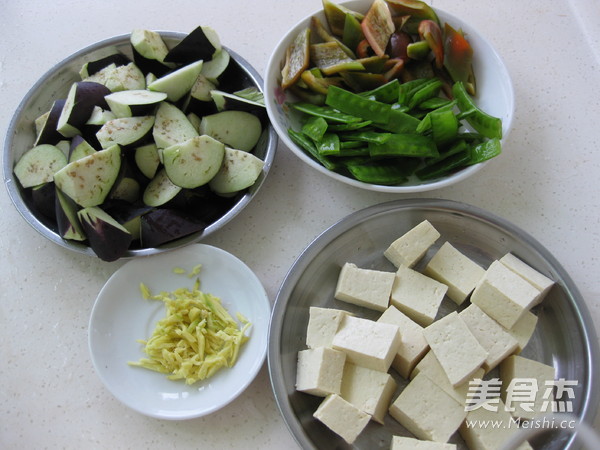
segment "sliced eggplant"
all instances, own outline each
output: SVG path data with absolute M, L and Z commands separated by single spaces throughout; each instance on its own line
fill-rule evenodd
M 206 226 L 205 222 L 178 210 L 164 208 L 155 210 L 141 216 L 141 234 L 140 239 L 142 247 L 156 247 L 179 238 L 187 236 L 191 234 L 203 231 Z
M 215 89 L 209 92 L 216 106 L 218 111 L 228 110 L 255 111 L 264 109 L 264 104 L 254 100 L 234 94 Z
M 57 187 L 82 207 L 96 206 L 102 204 L 108 195 L 118 177 L 121 166 L 121 149 L 117 144 L 107 149 L 102 150 L 68 164 L 54 174 L 54 181 Z
M 54 101 L 51 108 L 43 117 L 40 121 L 36 123 L 36 128 L 40 128 L 36 135 L 35 145 L 46 144 L 54 145 L 65 137 L 59 133 L 57 129 L 58 125 L 58 121 L 65 103 L 66 99 L 59 99 Z
M 31 197 L 33 205 L 36 211 L 38 211 L 45 217 L 54 221 L 56 220 L 55 203 L 55 193 L 56 189 L 53 182 L 49 182 L 38 186 L 34 186 L 31 190 Z
M 167 74 L 159 78 L 147 87 L 151 91 L 163 92 L 167 94 L 167 99 L 171 102 L 175 102 L 181 99 L 190 91 L 202 69 L 203 61 L 201 60 L 182 67 Z
M 115 92 L 105 97 L 106 101 L 115 117 L 120 118 L 136 116 L 142 116 L 152 114 L 155 108 L 159 103 L 167 98 L 167 94 L 163 92 L 154 92 L 144 89 L 131 90 Z
M 103 207 L 104 211 L 105 211 L 125 228 L 129 231 L 132 236 L 133 240 L 137 240 L 140 238 L 141 216 L 151 211 L 154 208 L 146 206 L 141 206 L 137 204 L 133 204 L 123 201 L 115 200 L 111 200 L 110 204 Z
M 112 72 L 116 69 L 117 65 L 112 63 L 92 75 L 82 79 L 82 81 L 92 82 L 96 82 L 101 84 L 106 85 L 107 80 Z
M 245 189 L 254 184 L 261 173 L 264 166 L 264 161 L 247 152 L 235 149 L 225 148 L 225 153 L 221 167 L 215 176 L 209 181 L 209 187 L 218 194 L 231 194 Z
M 181 190 L 182 188 L 173 184 L 167 175 L 165 170 L 163 167 L 155 176 L 146 187 L 142 199 L 144 204 L 148 206 L 155 207 L 161 206 L 173 199 Z
M 163 61 L 186 65 L 199 60 L 210 60 L 222 47 L 218 35 L 211 27 L 205 26 L 199 26 L 182 39 L 177 45 L 170 50 Z
M 108 121 L 116 118 L 114 113 L 108 109 L 104 109 L 98 106 L 95 106 L 88 120 L 85 125 L 95 125 L 99 127 L 103 125 Z
M 111 190 L 110 197 L 112 199 L 121 200 L 125 201 L 129 203 L 133 203 L 140 199 L 140 185 L 134 178 L 130 177 L 121 177 L 115 184 L 117 185 Z
M 70 145 L 68 162 L 72 162 L 82 158 L 96 152 L 96 151 L 83 137 L 78 135 L 73 138 Z
M 150 30 L 140 29 L 134 29 L 131 34 L 130 39 L 135 63 L 145 75 L 152 73 L 159 77 L 170 71 L 175 66 L 165 63 L 164 60 L 169 50 L 159 33 Z
M 141 116 L 137 117 L 131 117 L 117 118 L 106 122 L 96 134 L 98 140 L 102 148 L 108 148 L 116 144 L 124 146 L 131 145 L 140 145 L 146 142 L 150 139 L 155 119 L 155 116 Z
M 210 61 L 204 61 L 201 72 L 205 77 L 213 82 L 218 82 L 219 77 L 224 73 L 228 66 L 231 58 L 229 53 L 223 48 L 219 49 Z
M 55 173 L 67 165 L 67 160 L 62 150 L 55 146 L 47 144 L 43 144 L 34 147 L 25 152 L 22 157 L 18 160 L 14 168 L 14 173 L 23 188 L 27 188 L 40 185 L 52 181 Z
M 209 182 L 219 170 L 222 164 L 225 151 L 225 145 L 209 136 L 201 135 L 184 142 L 176 144 L 163 150 L 163 163 L 168 177 L 174 184 L 183 188 L 192 189 L 203 185 Z
M 217 112 L 211 95 L 211 91 L 217 88 L 217 84 L 207 79 L 203 74 L 199 74 L 189 92 L 183 104 L 182 110 L 187 113 L 192 112 L 197 114 L 200 116 Z
M 201 117 L 194 113 L 188 113 L 186 116 L 190 122 L 199 133 L 199 131 L 201 121 Z
M 112 92 L 141 89 L 145 89 L 146 85 L 145 76 L 139 68 L 134 63 L 130 63 L 124 66 L 118 66 L 108 73 L 104 85 Z
M 109 89 L 102 84 L 93 82 L 81 81 L 72 84 L 57 123 L 57 131 L 65 137 L 70 138 L 80 133 L 80 130 L 90 117 L 95 106 L 99 106 L 103 108 L 109 108 L 104 97 L 110 93 Z
M 85 233 L 77 215 L 77 212 L 80 208 L 74 201 L 64 194 L 58 189 L 55 188 L 55 207 L 56 221 L 59 234 L 65 239 L 80 241 L 85 241 L 86 239 Z
M 186 141 L 196 136 L 199 134 L 183 112 L 173 104 L 165 101 L 160 104 L 156 112 L 155 120 L 153 130 L 153 138 L 158 148 L 165 148 L 178 143 Z
M 136 164 L 142 174 L 151 180 L 155 175 L 160 164 L 160 160 L 157 147 L 155 143 L 151 143 L 136 148 L 134 158 Z
M 82 79 L 82 80 L 91 76 L 97 73 L 109 65 L 114 64 L 115 67 L 129 64 L 131 62 L 128 57 L 121 53 L 115 53 L 93 61 L 85 62 L 81 69 L 79 73 Z
M 100 208 L 96 206 L 94 207 L 89 207 L 79 210 L 77 214 L 90 245 L 92 249 L 101 260 L 109 262 L 117 260 L 125 254 L 129 248 L 133 238 L 130 232 L 107 213 Z
M 241 150 L 247 151 L 251 151 L 259 140 L 262 130 L 262 126 L 260 120 L 253 114 L 243 111 L 228 110 L 203 117 L 200 126 L 200 134 L 208 135 L 230 147 Z

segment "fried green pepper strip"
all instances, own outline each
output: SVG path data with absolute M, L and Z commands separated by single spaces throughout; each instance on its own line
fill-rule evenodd
M 453 95 L 457 102 L 458 107 L 469 124 L 478 132 L 490 139 L 497 138 L 502 139 L 502 119 L 490 115 L 477 107 L 467 92 L 463 82 L 455 82 L 452 88 Z

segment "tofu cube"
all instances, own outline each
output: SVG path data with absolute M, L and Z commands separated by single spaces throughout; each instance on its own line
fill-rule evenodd
M 437 240 L 440 236 L 440 234 L 429 221 L 425 220 L 394 241 L 384 252 L 384 256 L 398 268 L 402 265 L 409 267 L 413 267 L 419 260 L 421 260 L 428 250 Z
M 309 320 L 307 328 L 306 344 L 308 348 L 327 347 L 331 347 L 333 338 L 344 316 L 351 313 L 342 310 L 331 308 L 310 307 L 309 312 Z
M 498 261 L 494 261 L 485 272 L 485 274 L 477 285 L 471 297 L 471 302 L 477 305 L 487 314 L 506 328 L 511 328 L 538 299 L 542 292 Z
M 518 346 L 518 341 L 503 327 L 485 313 L 476 304 L 471 304 L 459 314 L 479 343 L 489 354 L 483 364 L 483 368 L 488 372 L 497 366 L 506 357 L 514 353 Z
M 544 275 L 511 253 L 508 253 L 498 260 L 509 269 L 516 273 L 535 287 L 540 291 L 540 295 L 537 301 L 538 304 L 550 290 L 554 284 L 554 281 Z
M 337 283 L 334 296 L 336 299 L 360 306 L 379 311 L 385 311 L 389 305 L 391 291 L 395 276 L 394 272 L 389 272 L 359 268 L 354 263 L 345 263 L 340 272 Z
M 389 414 L 417 438 L 427 440 L 439 442 L 447 442 L 463 421 L 466 416 L 466 412 L 464 406 L 458 402 L 437 385 L 424 373 L 420 373 L 407 385 L 390 407 Z
M 393 436 L 391 445 L 390 450 L 454 450 L 458 447 L 454 444 L 448 443 L 443 443 L 430 441 L 426 441 L 404 436 Z
M 347 315 L 343 320 L 332 342 L 333 348 L 346 353 L 346 361 L 361 366 L 384 372 L 387 372 L 397 352 L 401 341 L 400 334 L 396 325 L 381 323 L 362 318 Z
M 322 402 L 314 413 L 313 416 L 345 440 L 348 444 L 352 444 L 366 426 L 370 420 L 370 416 L 359 409 L 336 394 L 331 394 Z
M 523 419 L 531 419 L 538 415 L 552 412 L 552 404 L 554 400 L 552 384 L 556 376 L 556 371 L 554 367 L 526 358 L 516 355 L 511 355 L 500 364 L 500 378 L 502 382 L 502 399 L 513 416 Z
M 397 270 L 391 294 L 391 304 L 416 322 L 422 326 L 428 326 L 433 322 L 438 312 L 441 303 L 447 291 L 447 286 L 425 275 L 406 266 L 402 266 Z
M 411 379 L 415 377 L 420 373 L 423 372 L 435 383 L 458 402 L 463 405 L 466 405 L 469 391 L 477 389 L 485 373 L 483 368 L 477 369 L 469 379 L 457 387 L 452 386 L 443 368 L 432 351 L 429 351 L 417 365 L 411 374 Z
M 518 345 L 514 353 L 519 353 L 525 348 L 532 336 L 537 325 L 538 317 L 530 311 L 526 311 L 523 315 L 511 328 L 506 330 L 518 341 Z
M 296 381 L 296 390 L 318 396 L 324 397 L 330 394 L 340 394 L 341 388 L 342 376 L 346 357 L 345 353 L 326 347 L 321 347 L 313 349 L 308 349 L 298 352 L 297 374 Z
M 462 384 L 470 378 L 476 370 L 480 368 L 488 356 L 488 352 L 481 346 L 466 324 L 461 318 L 456 311 L 454 311 L 424 329 L 424 335 L 431 349 L 443 368 L 451 384 L 455 387 Z
M 397 384 L 389 373 L 378 371 L 348 363 L 345 365 L 342 378 L 341 393 L 341 397 L 355 406 L 362 411 L 370 415 L 373 420 L 382 424 L 389 408 L 391 400 L 397 386 Z
M 393 361 L 392 366 L 403 378 L 408 379 L 412 370 L 415 366 L 427 352 L 429 350 L 429 346 L 423 334 L 423 328 L 400 311 L 395 306 L 391 306 L 379 317 L 378 322 L 393 324 L 398 326 L 401 338 L 401 342 Z
M 483 268 L 458 250 L 449 242 L 445 242 L 427 264 L 423 272 L 426 275 L 448 286 L 447 296 L 451 299 L 458 305 L 462 304 L 472 291 L 483 276 L 485 272 Z
M 474 410 L 468 411 L 466 419 L 458 430 L 460 434 L 470 450 L 496 450 L 503 447 L 505 443 L 513 434 L 518 432 L 519 428 L 513 424 L 511 414 L 506 411 L 503 403 L 500 399 L 497 403 L 489 403 L 489 405 L 483 405 Z M 533 448 L 526 442 L 517 447 L 517 450 L 530 450 Z M 483 426 L 480 424 L 493 424 L 491 423 L 500 424 L 500 426 Z

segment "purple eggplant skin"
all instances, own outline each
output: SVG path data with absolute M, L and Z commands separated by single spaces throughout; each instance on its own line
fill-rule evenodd
M 191 32 L 175 46 L 170 50 L 164 59 L 167 62 L 172 62 L 177 64 L 186 65 L 199 60 L 203 60 L 207 61 L 211 59 L 215 51 L 217 50 L 207 37 L 201 26 L 199 26 Z
M 49 182 L 31 189 L 31 197 L 33 205 L 36 211 L 39 211 L 43 216 L 52 221 L 56 221 L 55 198 L 56 197 L 55 192 L 56 188 L 53 182 Z
M 173 69 L 170 67 L 155 59 L 147 58 L 143 56 L 132 46 L 131 48 L 133 56 L 134 63 L 141 71 L 145 75 L 151 73 L 160 78 L 165 75 Z
M 132 235 L 126 230 L 114 219 L 98 207 L 90 207 L 80 211 L 78 215 L 91 248 L 101 260 L 109 262 L 116 261 L 127 252 L 133 239 Z
M 59 99 L 54 101 L 46 121 L 39 133 L 35 145 L 47 144 L 54 145 L 65 138 L 57 131 L 58 121 L 65 103 L 66 99 Z
M 141 216 L 141 233 L 140 240 L 143 248 L 153 248 L 174 240 L 194 233 L 203 231 L 206 227 L 206 223 L 181 211 L 174 209 L 160 208 L 145 214 Z
M 81 129 L 88 120 L 95 106 L 98 106 L 104 109 L 110 109 L 104 97 L 112 92 L 104 85 L 96 82 L 84 81 L 76 82 L 76 90 L 73 105 L 67 119 L 68 124 L 77 129 Z
M 88 76 L 93 75 L 113 63 L 117 66 L 128 65 L 131 61 L 127 56 L 121 53 L 115 53 L 99 59 L 94 61 L 91 61 L 86 64 L 86 68 Z

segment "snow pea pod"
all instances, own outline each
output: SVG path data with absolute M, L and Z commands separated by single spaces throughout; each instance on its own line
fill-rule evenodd
M 478 132 L 490 139 L 497 138 L 502 138 L 502 119 L 492 116 L 477 107 L 468 93 L 463 82 L 455 82 L 452 88 L 452 92 L 457 102 L 458 107 L 469 124 Z
M 363 120 L 370 120 L 376 123 L 387 123 L 389 119 L 389 113 L 391 109 L 391 105 L 368 99 L 341 88 L 334 86 L 329 86 L 328 93 L 326 99 L 326 104 L 346 114 L 359 117 Z
M 468 151 L 457 153 L 436 163 L 418 170 L 415 173 L 418 178 L 422 180 L 428 180 L 446 175 L 452 171 L 468 165 L 471 159 L 470 151 Z
M 357 131 L 359 132 L 344 133 L 340 135 L 341 140 L 350 141 L 359 141 L 369 143 L 382 144 L 386 142 L 390 137 L 392 133 L 382 133 L 374 131 Z
M 476 145 L 472 146 L 469 151 L 470 157 L 469 165 L 476 164 L 490 159 L 497 156 L 501 153 L 501 143 L 498 138 L 494 138 Z
M 288 130 L 288 134 L 293 142 L 304 150 L 308 154 L 320 163 L 329 170 L 336 170 L 338 167 L 337 163 L 330 161 L 326 156 L 320 155 L 314 143 L 307 136 L 290 128 Z
M 340 150 L 340 140 L 338 135 L 334 133 L 325 133 L 322 138 L 316 144 L 317 150 L 319 154 L 325 156 L 330 155 L 334 155 L 339 154 Z
M 357 158 L 346 163 L 346 167 L 353 177 L 358 180 L 367 183 L 385 185 L 396 185 L 407 181 L 407 177 L 403 168 L 399 165 L 384 163 L 377 164 L 370 162 L 366 162 L 361 158 Z
M 385 103 L 389 103 L 389 104 L 397 102 L 399 94 L 400 84 L 397 78 L 371 90 L 359 93 L 360 96 L 367 98 L 372 98 L 375 100 Z
M 435 157 L 439 156 L 436 144 L 430 136 L 414 134 L 391 134 L 389 138 L 383 143 L 379 144 L 373 143 L 369 143 L 370 156 L 375 157 L 403 156 L 418 157 Z
M 363 120 L 359 117 L 354 116 L 347 114 L 345 114 L 330 107 L 324 106 L 320 106 L 304 102 L 297 102 L 290 104 L 293 108 L 301 112 L 314 116 L 320 117 L 335 122 L 348 123 L 359 122 Z
M 322 139 L 328 127 L 327 121 L 324 118 L 315 116 L 309 116 L 307 120 L 303 125 L 301 129 L 302 132 L 316 142 Z

